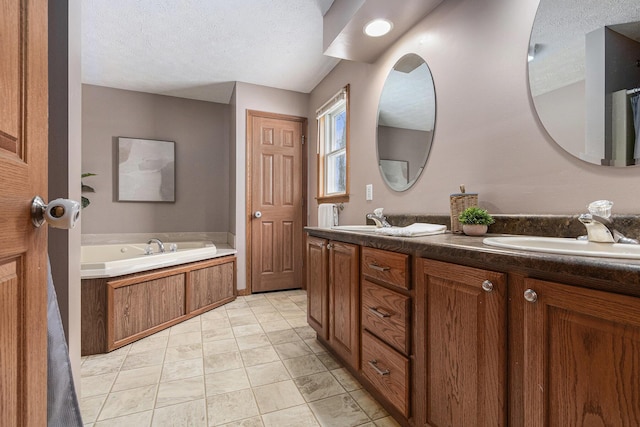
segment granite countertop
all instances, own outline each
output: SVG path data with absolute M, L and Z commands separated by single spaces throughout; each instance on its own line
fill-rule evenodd
M 499 248 L 483 244 L 484 237 L 506 235 L 501 233 L 488 234 L 481 237 L 474 237 L 448 232 L 444 234 L 420 237 L 392 237 L 360 232 L 344 231 L 326 228 L 306 227 L 305 229 L 310 235 L 375 248 L 481 268 L 563 283 L 634 296 L 640 296 L 640 260 L 565 255 Z

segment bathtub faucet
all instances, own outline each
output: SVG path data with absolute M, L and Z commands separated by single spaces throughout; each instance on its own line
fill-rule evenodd
M 153 244 L 151 243 L 156 243 L 158 246 L 160 253 L 164 253 L 165 251 L 164 245 L 163 245 L 162 241 L 156 238 L 152 238 L 146 243 L 149 245 Z

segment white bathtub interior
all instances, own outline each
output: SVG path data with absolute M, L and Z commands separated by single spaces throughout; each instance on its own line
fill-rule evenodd
M 81 250 L 81 279 L 112 277 L 192 262 L 235 254 L 236 250 L 226 243 L 209 240 L 175 241 L 167 239 L 163 241 L 165 249 L 165 253 L 159 253 L 157 244 L 150 245 L 155 253 L 149 255 L 145 253 L 149 245 L 145 243 L 122 242 L 99 244 L 92 242 L 92 244 L 83 244 Z M 175 244 L 176 250 L 171 252 L 172 245 Z

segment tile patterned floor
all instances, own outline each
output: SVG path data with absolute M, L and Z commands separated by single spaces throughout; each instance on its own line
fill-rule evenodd
M 117 427 L 180 426 L 191 427 L 210 426 L 263 427 L 348 426 L 386 427 L 398 425 L 343 367 L 315 340 L 315 332 L 306 324 L 306 296 L 305 291 L 296 290 L 241 297 L 231 303 L 107 354 L 82 358 L 81 408 L 85 426 L 100 427 Z

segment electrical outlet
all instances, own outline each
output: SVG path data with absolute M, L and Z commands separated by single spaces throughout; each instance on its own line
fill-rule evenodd
M 371 184 L 367 184 L 366 187 L 366 201 L 372 201 L 373 199 L 373 185 Z

